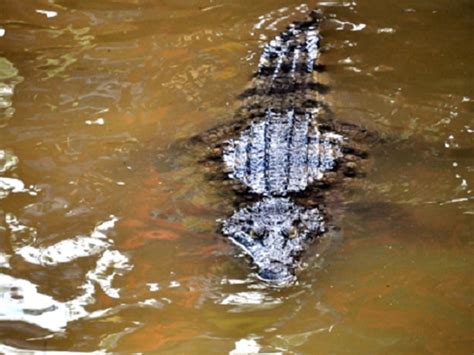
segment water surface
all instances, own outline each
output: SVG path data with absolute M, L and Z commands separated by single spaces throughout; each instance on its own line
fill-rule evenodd
M 218 354 L 241 351 L 294 354 L 401 353 L 471 354 L 473 350 L 472 260 L 474 157 L 474 45 L 474 7 L 470 0 L 313 2 L 285 1 L 145 1 L 3 0 L 0 7 L 0 351 L 10 352 L 18 349 Z M 366 126 L 386 139 L 372 149 L 368 175 L 333 193 L 334 217 L 340 229 L 329 234 L 309 251 L 297 284 L 283 289 L 271 289 L 257 279 L 244 259 L 234 257 L 238 252 L 215 232 L 215 220 L 230 212 L 229 194 L 208 182 L 193 156 L 178 142 L 218 124 L 231 121 L 236 101 L 257 65 L 263 43 L 316 5 L 327 15 L 323 30 L 325 74 L 332 89 L 327 99 L 338 118 Z

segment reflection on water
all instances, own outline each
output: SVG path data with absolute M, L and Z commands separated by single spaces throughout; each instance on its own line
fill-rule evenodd
M 7 197 L 11 192 L 20 192 L 24 190 L 24 184 L 20 180 L 12 178 L 4 177 L 0 177 L 0 199 Z M 12 170 L 17 166 L 18 162 L 18 158 L 9 150 L 0 150 L 0 173 L 6 173 L 7 171 Z
M 55 265 L 70 262 L 78 258 L 83 257 L 97 255 L 110 247 L 111 241 L 107 240 L 106 231 L 113 228 L 118 219 L 113 215 L 111 219 L 98 225 L 91 234 L 90 236 L 80 236 L 70 239 L 64 239 L 55 244 L 40 248 L 34 247 L 30 245 L 25 245 L 20 247 L 15 251 L 27 261 L 34 264 L 43 265 Z
M 36 195 L 37 190 L 34 186 L 26 187 L 24 183 L 20 180 L 15 178 L 4 177 L 0 177 L 0 199 L 6 198 L 10 193 L 18 193 L 25 192 L 31 195 Z
M 0 173 L 5 173 L 8 171 L 14 170 L 18 164 L 18 157 L 14 155 L 14 153 L 10 150 L 0 150 Z
M 246 292 L 240 292 L 231 294 L 225 297 L 219 304 L 226 305 L 261 305 L 259 306 L 277 304 L 283 301 L 276 299 L 272 299 L 272 297 L 267 298 L 264 293 L 252 291 Z M 240 312 L 240 309 L 235 310 Z
M 246 262 L 215 233 L 215 219 L 231 216 L 230 195 L 204 175 L 192 154 L 175 142 L 232 119 L 237 95 L 243 91 L 269 38 L 314 6 L 310 2 L 272 0 L 251 3 L 201 0 L 84 2 L 71 0 L 6 1 L 0 12 L 0 324 L 0 352 L 10 353 L 28 349 L 49 350 L 184 353 L 295 353 L 472 353 L 472 252 L 474 151 L 473 140 L 473 50 L 471 43 L 474 8 L 468 0 L 419 2 L 394 1 L 319 1 L 326 16 L 323 32 L 325 79 L 332 89 L 326 99 L 338 118 L 366 126 L 385 137 L 385 143 L 373 148 L 368 176 L 332 193 L 329 205 L 337 228 L 309 251 L 296 286 L 271 290 L 259 281 Z
M 52 331 L 58 331 L 64 328 L 70 319 L 69 310 L 64 304 L 56 301 L 48 295 L 42 294 L 37 291 L 37 286 L 26 280 L 13 278 L 7 275 L 0 275 L 1 289 L 1 310 L 0 319 L 3 321 L 24 321 Z
M 251 339 L 249 340 L 245 339 L 241 339 L 235 343 L 235 349 L 232 350 L 228 353 L 231 355 L 245 354 L 258 353 L 261 348 L 255 340 Z M 275 354 L 277 353 L 272 353 Z
M 96 283 L 105 294 L 112 298 L 119 298 L 120 290 L 112 286 L 115 276 L 122 274 L 132 268 L 126 256 L 116 250 L 111 249 L 113 241 L 107 239 L 106 232 L 114 227 L 117 220 L 113 215 L 110 220 L 97 225 L 89 236 L 80 236 L 70 239 L 64 239 L 55 244 L 45 247 L 35 247 L 36 237 L 36 230 L 20 224 L 15 217 L 7 215 L 5 219 L 10 230 L 15 254 L 23 257 L 28 263 L 45 266 L 55 266 L 59 264 L 72 262 L 79 258 L 99 255 L 95 268 L 87 272 L 85 282 L 80 286 L 81 294 L 73 299 L 63 302 L 59 302 L 47 295 L 42 294 L 37 291 L 37 286 L 26 280 L 13 278 L 7 275 L 1 275 L 2 295 L 2 320 L 24 321 L 52 331 L 62 331 L 69 322 L 88 316 L 94 317 L 94 313 L 90 315 L 83 307 L 94 303 L 95 285 Z M 30 238 L 21 240 L 18 237 L 18 233 L 26 233 L 30 234 Z
M 23 78 L 18 75 L 18 71 L 13 64 L 7 58 L 0 57 L 0 128 L 5 127 L 13 116 L 15 112 L 12 99 L 15 91 L 15 86 L 22 82 Z

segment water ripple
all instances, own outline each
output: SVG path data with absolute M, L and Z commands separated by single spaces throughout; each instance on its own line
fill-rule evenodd
M 13 106 L 13 97 L 15 90 L 16 86 L 23 81 L 23 77 L 19 76 L 18 73 L 19 73 L 15 66 L 7 59 L 3 57 L 0 57 L 0 129 L 7 126 L 8 122 L 13 116 L 15 112 L 15 108 Z

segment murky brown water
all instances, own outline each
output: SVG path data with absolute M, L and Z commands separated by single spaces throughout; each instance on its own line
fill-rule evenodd
M 271 289 L 255 279 L 245 261 L 235 258 L 236 251 L 214 232 L 216 219 L 226 210 L 226 193 L 209 186 L 193 160 L 172 143 L 232 119 L 236 95 L 242 91 L 257 63 L 262 44 L 308 8 L 297 1 L 148 1 L 2 0 L 0 8 L 0 352 L 16 352 L 20 349 L 215 354 L 240 350 L 292 354 L 422 354 L 469 354 L 473 353 L 472 262 L 474 155 L 474 6 L 471 0 L 319 2 L 329 20 L 324 24 L 325 61 L 333 91 L 328 99 L 339 118 L 366 125 L 390 138 L 374 149 L 371 171 L 337 196 L 341 230 L 328 236 L 310 251 L 297 285 L 284 289 Z

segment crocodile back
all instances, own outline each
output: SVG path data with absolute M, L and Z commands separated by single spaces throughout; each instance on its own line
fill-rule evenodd
M 252 123 L 235 138 L 229 140 L 225 146 L 223 156 L 225 167 L 231 178 L 239 180 L 254 193 L 266 195 L 284 196 L 288 193 L 302 191 L 310 184 L 323 177 L 324 173 L 332 169 L 341 153 L 342 136 L 333 132 L 321 132 L 318 126 L 318 118 L 325 107 L 317 100 L 320 91 L 326 90 L 325 86 L 317 82 L 317 76 L 320 38 L 319 33 L 320 16 L 315 11 L 307 21 L 293 23 L 266 45 L 260 58 L 258 68 L 249 88 L 240 96 L 242 100 L 242 110 L 247 115 L 253 117 Z

